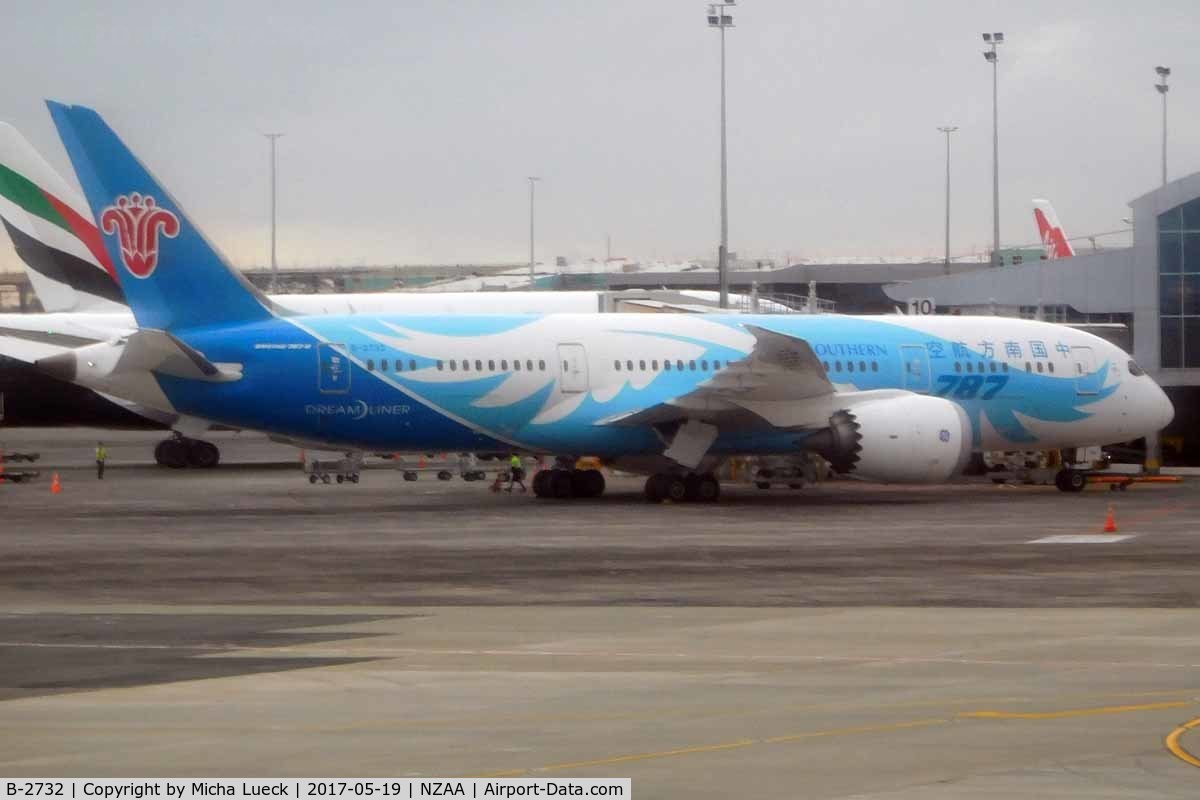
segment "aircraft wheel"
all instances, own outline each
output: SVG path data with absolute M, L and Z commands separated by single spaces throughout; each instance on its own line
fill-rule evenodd
M 604 493 L 606 486 L 606 482 L 603 473 L 595 469 L 589 469 L 584 472 L 585 482 L 587 489 L 587 497 L 595 498 L 599 497 Z
M 712 474 L 706 474 L 698 477 L 696 488 L 696 501 L 708 503 L 715 502 L 719 499 L 720 493 L 720 483 Z
M 166 466 L 164 453 L 165 447 L 171 440 L 162 440 L 155 446 L 154 453 L 155 460 L 158 465 Z
M 1055 480 L 1056 487 L 1061 491 L 1068 493 L 1075 493 L 1082 492 L 1086 485 L 1086 475 L 1082 472 L 1075 470 L 1064 469 L 1057 473 Z
M 160 463 L 172 469 L 180 469 L 186 467 L 189 461 L 189 448 L 185 441 L 173 439 L 168 439 L 160 443 L 162 459 Z M 159 455 L 159 448 L 156 448 L 156 456 Z
M 532 490 L 535 496 L 539 498 L 545 498 L 551 496 L 550 485 L 550 479 L 553 471 L 544 469 L 538 471 L 534 476 L 532 480 Z
M 688 496 L 687 484 L 685 480 L 682 476 L 669 474 L 663 476 L 661 480 L 662 492 L 663 498 L 676 503 L 685 501 Z
M 548 482 L 551 496 L 557 499 L 568 499 L 572 497 L 574 490 L 571 471 L 565 470 L 556 470 L 551 471 L 551 476 Z
M 660 480 L 660 476 L 656 474 L 648 477 L 644 487 L 644 494 L 648 502 L 659 503 L 663 499 L 661 491 Z
M 206 441 L 196 440 L 190 440 L 186 443 L 188 464 L 193 467 L 207 469 L 216 467 L 219 462 L 220 456 L 219 449 L 214 445 Z

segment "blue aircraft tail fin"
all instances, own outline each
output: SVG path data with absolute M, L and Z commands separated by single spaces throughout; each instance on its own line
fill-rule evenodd
M 189 219 L 179 204 L 93 109 L 48 101 L 48 106 L 95 217 L 129 303 L 140 327 L 167 330 L 253 322 L 272 317 L 271 303 L 235 270 Z

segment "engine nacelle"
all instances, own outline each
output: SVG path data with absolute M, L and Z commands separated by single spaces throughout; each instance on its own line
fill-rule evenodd
M 809 444 L 829 460 L 835 471 L 858 476 L 868 480 L 899 483 L 935 483 L 947 481 L 965 468 L 971 452 L 971 426 L 968 418 L 958 405 L 946 399 L 915 394 L 906 396 L 864 401 L 837 412 L 830 417 L 830 428 L 813 437 Z

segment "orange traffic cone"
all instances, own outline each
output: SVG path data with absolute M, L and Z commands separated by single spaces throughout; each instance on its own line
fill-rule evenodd
M 1103 530 L 1106 533 L 1116 533 L 1118 530 L 1115 520 L 1113 507 L 1110 503 L 1107 510 L 1107 514 Z
M 50 489 L 52 494 L 59 494 L 61 491 L 61 484 L 59 475 L 56 471 L 53 475 Z

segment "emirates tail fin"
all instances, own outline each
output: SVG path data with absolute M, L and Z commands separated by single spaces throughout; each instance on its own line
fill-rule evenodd
M 1051 203 L 1044 199 L 1034 199 L 1032 203 L 1034 208 L 1034 215 L 1040 239 L 1046 252 L 1046 257 L 1050 260 L 1073 257 L 1076 253 L 1068 240 Z
M 94 312 L 127 310 L 125 299 L 114 269 L 86 202 L 11 124 L 0 123 L 0 220 L 25 266 L 28 277 L 44 309 L 49 312 L 85 311 Z

